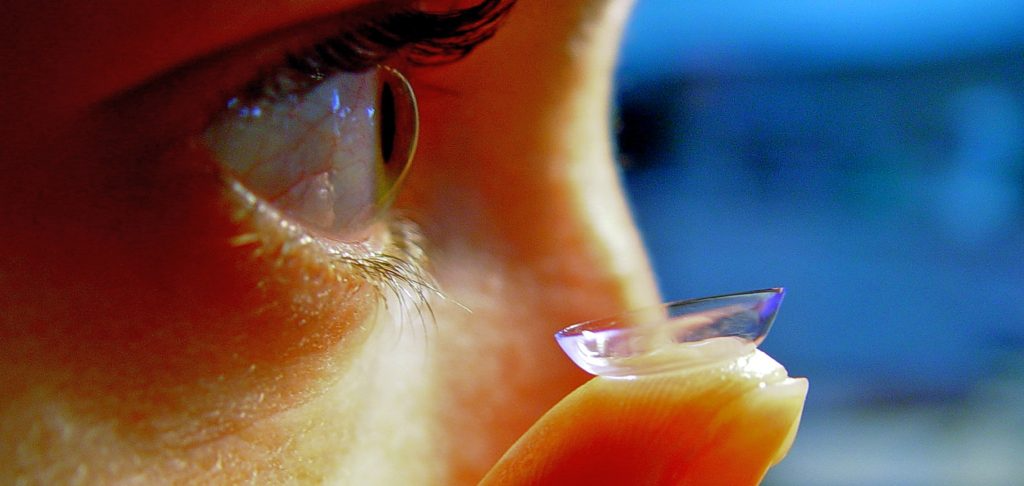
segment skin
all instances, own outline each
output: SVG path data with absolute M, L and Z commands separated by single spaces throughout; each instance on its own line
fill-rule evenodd
M 468 483 L 477 480 L 534 420 L 585 379 L 559 352 L 550 334 L 564 324 L 657 300 L 651 277 L 614 179 L 606 116 L 613 48 L 628 6 L 624 1 L 521 2 L 498 36 L 468 58 L 453 65 L 407 72 L 412 84 L 439 84 L 444 90 L 420 90 L 422 136 L 414 165 L 396 207 L 422 225 L 434 275 L 451 300 L 432 303 L 437 322 L 421 326 L 375 306 L 358 280 L 328 269 L 321 254 L 307 247 L 254 258 L 253 247 L 232 245 L 232 237 L 256 232 L 269 249 L 295 238 L 257 217 L 234 219 L 238 206 L 206 153 L 179 145 L 176 136 L 200 129 L 184 109 L 192 90 L 159 86 L 141 94 L 129 92 L 169 69 L 247 39 L 366 3 L 341 0 L 286 2 L 192 2 L 153 0 L 144 7 L 112 1 L 14 5 L 2 29 L 5 45 L 17 46 L 3 80 L 5 111 L 22 122 L 4 126 L 6 172 L 0 197 L 5 230 L 0 267 L 3 325 L 0 472 L 47 480 L 141 478 L 235 480 L 254 476 L 304 480 L 360 479 L 365 484 L 411 482 Z
M 0 21 L 3 45 L 15 46 L 0 81 L 9 122 L 0 126 L 5 173 L 0 183 L 0 370 L 0 476 L 33 483 L 212 482 L 407 484 L 471 484 L 480 480 L 510 446 L 553 405 L 588 379 L 558 351 L 551 334 L 563 325 L 657 302 L 659 298 L 616 179 L 609 134 L 609 95 L 615 49 L 630 2 L 614 0 L 520 1 L 497 36 L 457 64 L 403 71 L 418 92 L 421 121 L 420 147 L 394 208 L 420 225 L 432 275 L 448 298 L 432 298 L 433 319 L 420 320 L 406 302 L 380 303 L 362 277 L 334 264 L 294 227 L 282 229 L 279 215 L 255 207 L 226 185 L 209 153 L 193 143 L 217 97 L 244 80 L 242 66 L 304 40 L 289 27 L 372 3 L 358 0 L 236 1 L 149 0 L 146 5 L 102 0 L 90 2 L 14 2 Z M 802 393 L 788 409 L 751 477 L 759 477 L 795 429 Z M 515 464 L 513 453 L 502 462 L 505 472 L 540 470 Z M 237 44 L 242 54 L 196 61 Z M 596 387 L 629 396 L 643 392 L 613 384 Z M 575 435 L 571 420 L 552 422 Z M 452 2 L 425 2 L 446 9 Z

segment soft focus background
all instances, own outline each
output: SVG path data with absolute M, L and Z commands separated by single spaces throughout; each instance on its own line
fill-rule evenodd
M 1024 0 L 869 0 L 717 1 L 640 0 L 628 33 L 619 76 L 620 143 L 627 186 L 667 299 L 687 298 L 782 285 L 790 291 L 764 348 L 796 375 L 810 377 L 811 388 L 801 432 L 788 458 L 768 475 L 768 485 L 1024 484 Z

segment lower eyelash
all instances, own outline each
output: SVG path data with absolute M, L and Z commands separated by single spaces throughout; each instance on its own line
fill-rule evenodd
M 427 269 L 428 261 L 423 245 L 423 237 L 418 225 L 407 219 L 391 216 L 388 221 L 388 231 L 390 240 L 382 250 L 365 256 L 336 255 L 337 263 L 344 265 L 373 286 L 378 300 L 387 308 L 392 300 L 388 297 L 393 297 L 404 318 L 411 318 L 407 311 L 412 310 L 421 322 L 426 322 L 427 315 L 434 323 L 434 314 L 430 303 L 432 297 L 447 300 L 447 296 L 441 291 L 436 281 Z
M 431 303 L 433 299 L 450 300 L 441 290 L 428 269 L 428 258 L 423 246 L 423 238 L 418 225 L 402 217 L 386 216 L 386 241 L 374 249 L 362 245 L 322 240 L 313 236 L 296 224 L 288 220 L 274 208 L 256 196 L 237 181 L 229 178 L 226 182 L 230 194 L 237 202 L 238 210 L 232 215 L 235 222 L 245 222 L 257 228 L 267 228 L 284 234 L 269 236 L 259 230 L 238 234 L 230 242 L 235 246 L 254 246 L 254 256 L 272 259 L 280 267 L 304 251 L 311 252 L 307 256 L 321 261 L 336 279 L 343 280 L 352 277 L 369 284 L 376 303 L 387 308 L 393 303 L 399 306 L 402 320 L 411 319 L 414 315 L 423 323 L 435 321 Z

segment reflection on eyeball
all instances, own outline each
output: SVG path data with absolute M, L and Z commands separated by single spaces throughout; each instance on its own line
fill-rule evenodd
M 398 72 L 384 65 L 357 73 L 337 73 L 325 78 L 306 92 L 244 102 L 237 98 L 229 100 L 227 111 L 208 128 L 204 136 L 205 143 L 224 170 L 249 190 L 314 235 L 344 242 L 354 242 L 366 240 L 373 224 L 390 205 L 407 170 L 415 149 L 418 125 L 416 100 L 408 81 Z

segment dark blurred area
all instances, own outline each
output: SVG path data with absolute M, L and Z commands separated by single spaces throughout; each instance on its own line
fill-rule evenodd
M 788 1 L 728 0 L 700 3 L 669 0 L 640 0 L 627 35 L 619 77 L 619 140 L 627 188 L 667 300 L 778 286 L 788 287 L 787 299 L 763 348 L 798 376 L 810 377 L 811 389 L 801 430 L 789 457 L 769 474 L 765 484 L 791 485 L 850 484 L 1024 484 L 1024 353 L 1024 2 L 1009 0 Z

